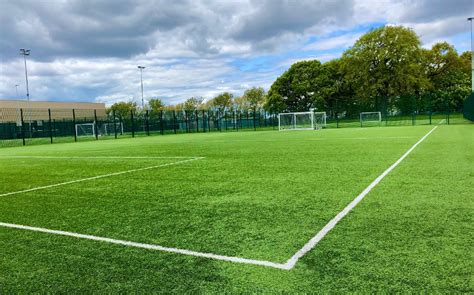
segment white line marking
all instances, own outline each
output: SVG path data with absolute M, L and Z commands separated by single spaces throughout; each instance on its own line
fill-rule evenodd
M 0 159 L 7 159 L 11 158 L 13 159 L 22 158 L 29 159 L 27 158 L 40 159 L 181 159 L 202 158 L 204 157 L 190 156 L 186 157 L 174 156 L 39 156 L 19 155 L 12 156 L 0 156 Z
M 370 140 L 389 139 L 408 139 L 416 137 L 414 136 L 400 136 L 398 137 L 333 137 L 319 138 L 315 138 L 307 139 L 305 140 L 312 141 L 333 140 Z
M 58 230 L 53 230 L 44 228 L 27 226 L 0 222 L 0 226 L 2 227 L 25 230 L 72 237 L 81 239 L 85 239 L 104 242 L 132 247 L 161 251 L 199 257 L 231 262 L 264 266 L 280 269 L 288 269 L 285 264 L 276 263 L 268 261 L 249 259 L 244 258 L 220 255 L 209 253 L 198 252 L 189 250 L 166 247 L 158 245 L 141 243 L 123 240 L 114 239 L 90 235 L 76 233 Z
M 435 126 L 417 142 L 394 163 L 381 174 L 350 203 L 330 221 L 312 238 L 298 251 L 284 264 L 290 269 L 293 268 L 300 258 L 304 256 L 308 252 L 314 248 L 317 244 L 320 241 L 334 228 L 336 224 L 354 208 L 376 185 L 395 168 L 422 142 L 436 129 L 439 127 Z
M 122 171 L 106 174 L 80 179 L 59 183 L 43 186 L 33 188 L 24 190 L 11 192 L 2 194 L 0 194 L 0 197 L 3 197 L 23 193 L 51 188 L 65 185 L 82 182 L 86 181 L 99 179 L 107 177 L 120 175 L 135 172 L 153 169 L 180 164 L 187 162 L 203 159 L 203 156 L 194 158 L 165 164 L 157 165 L 134 169 Z

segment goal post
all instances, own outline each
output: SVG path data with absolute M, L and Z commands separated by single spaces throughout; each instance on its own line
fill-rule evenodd
M 326 126 L 326 112 L 316 112 L 310 111 L 308 112 L 300 112 L 282 113 L 278 114 L 278 119 L 279 131 L 290 130 L 315 130 L 320 129 Z
M 362 128 L 364 125 L 369 126 L 373 126 L 377 125 L 377 126 L 381 124 L 382 119 L 381 112 L 361 112 L 360 115 L 360 123 Z
M 96 130 L 94 122 L 92 123 L 85 123 L 75 124 L 75 128 L 76 136 L 79 137 L 83 136 L 88 136 L 95 137 L 96 133 L 95 135 Z

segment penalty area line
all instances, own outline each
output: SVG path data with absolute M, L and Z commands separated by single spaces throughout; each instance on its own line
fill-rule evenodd
M 376 186 L 410 154 L 418 145 L 422 142 L 434 131 L 439 127 L 437 125 L 426 134 L 419 140 L 408 150 L 393 164 L 388 168 L 372 182 L 362 192 L 331 220 L 312 238 L 298 251 L 285 263 L 288 269 L 292 269 L 296 264 L 300 258 L 310 251 L 333 229 L 339 221 L 345 217 L 372 189 Z
M 141 243 L 129 241 L 96 236 L 65 231 L 48 229 L 44 228 L 21 225 L 8 223 L 0 222 L 0 227 L 31 231 L 77 238 L 97 241 L 121 245 L 125 246 L 165 252 L 174 253 L 185 255 L 205 258 L 230 262 L 255 265 L 287 270 L 289 269 L 286 264 L 275 263 L 269 261 L 249 259 L 245 258 L 221 255 L 210 253 L 199 252 L 185 249 L 174 248 L 151 244 Z
M 197 158 L 192 158 L 184 160 L 174 162 L 170 163 L 157 165 L 140 168 L 133 169 L 122 171 L 90 177 L 79 179 L 48 185 L 28 189 L 1 194 L 0 193 L 0 197 L 10 196 L 13 195 L 46 189 L 82 182 L 94 180 L 108 177 L 131 173 L 136 172 L 159 168 L 162 167 L 171 166 L 193 161 L 203 159 L 203 157 L 195 157 Z

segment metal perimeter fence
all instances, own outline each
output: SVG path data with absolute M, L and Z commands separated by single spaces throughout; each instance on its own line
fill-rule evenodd
M 107 114 L 102 110 L 66 109 L 27 109 L 5 108 L 0 110 L 0 146 L 5 147 L 62 142 L 74 142 L 160 135 L 186 133 L 231 132 L 266 130 L 278 130 L 278 116 L 261 109 L 234 111 L 200 110 L 186 111 L 153 111 L 117 113 L 113 111 Z M 418 109 L 405 112 L 391 112 L 387 109 L 380 112 L 381 120 L 361 121 L 358 111 L 352 113 L 331 111 L 327 112 L 326 128 L 338 128 L 384 126 L 451 124 L 463 124 L 472 123 L 467 118 L 474 113 L 474 109 L 467 113 L 459 109 L 453 110 L 447 110 Z M 365 111 L 377 111 L 373 110 L 365 108 Z M 470 104 L 474 105 L 472 100 Z

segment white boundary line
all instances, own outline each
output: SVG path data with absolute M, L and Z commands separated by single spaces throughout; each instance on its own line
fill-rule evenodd
M 335 226 L 335 225 L 353 209 L 377 184 L 403 161 L 415 148 L 429 136 L 432 132 L 438 128 L 437 125 L 426 134 L 418 141 L 406 152 L 393 164 L 388 168 L 380 175 L 352 201 L 340 212 L 331 220 L 312 238 L 298 251 L 285 263 L 290 269 L 294 267 L 298 260 L 315 247 Z
M 58 230 L 54 230 L 42 228 L 6 223 L 0 222 L 0 227 L 12 228 L 31 231 L 72 237 L 76 238 L 92 240 L 133 247 L 147 249 L 193 256 L 225 261 L 264 266 L 281 269 L 287 269 L 285 265 L 283 264 L 266 261 L 250 259 L 228 256 L 199 252 L 183 249 L 165 247 L 158 245 L 148 244 L 108 238 L 76 233 Z
M 203 157 L 197 157 L 175 162 L 165 164 L 157 165 L 134 169 L 122 171 L 90 177 L 79 179 L 69 181 L 60 183 L 37 187 L 29 189 L 1 194 L 0 193 L 0 197 L 8 196 L 40 190 L 61 186 L 76 183 L 104 178 L 114 176 L 135 172 L 153 169 L 180 164 L 187 162 L 203 159 Z
M 20 158 L 20 159 L 24 158 L 26 159 L 30 158 L 35 159 L 181 159 L 202 158 L 204 157 L 190 156 L 185 157 L 175 156 L 39 156 L 31 155 L 33 156 L 25 155 L 15 155 L 11 156 L 0 156 L 0 159 L 16 159 Z
M 127 246 L 180 254 L 238 263 L 257 265 L 286 270 L 290 270 L 294 268 L 299 259 L 314 248 L 336 225 L 343 218 L 384 178 L 393 170 L 422 142 L 434 131 L 439 127 L 435 126 L 417 142 L 393 164 L 380 175 L 352 201 L 330 221 L 312 238 L 284 264 L 267 261 L 220 255 L 209 253 L 198 252 L 184 249 L 172 248 L 157 245 L 140 243 L 95 236 L 64 231 L 0 222 L 0 227 L 19 229 L 73 237 L 78 238 L 105 242 Z M 166 164 L 125 171 L 104 175 L 43 187 L 18 192 L 8 193 L 12 194 L 47 188 L 77 182 L 89 180 L 121 174 L 173 165 L 203 158 L 192 158 L 192 159 Z

